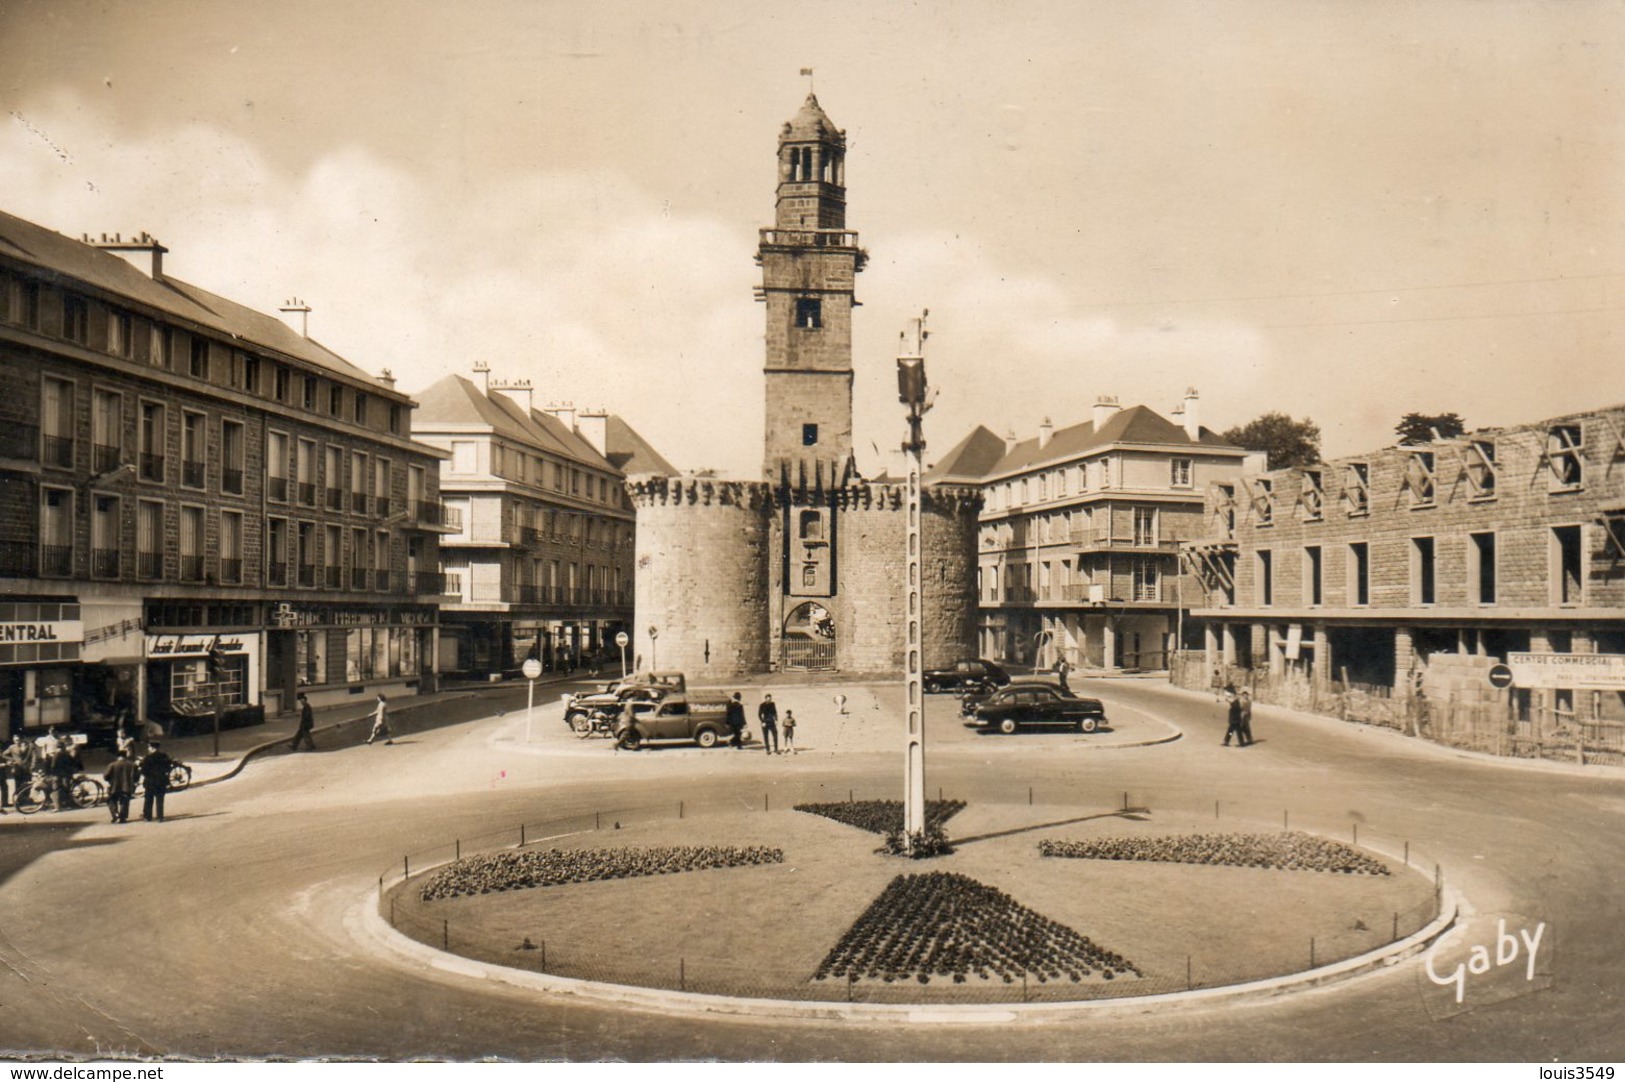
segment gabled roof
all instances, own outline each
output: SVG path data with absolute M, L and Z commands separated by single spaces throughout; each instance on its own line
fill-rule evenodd
M 1229 443 L 1207 428 L 1199 428 L 1199 438 L 1193 441 L 1181 425 L 1173 423 L 1147 407 L 1140 405 L 1116 411 L 1097 433 L 1092 421 L 1057 429 L 1042 448 L 1037 436 L 1018 442 L 1006 452 L 1004 442 L 983 426 L 978 426 L 929 473 L 928 480 L 957 480 L 980 480 L 1072 459 L 1113 446 L 1188 447 L 1241 456 L 1247 452 Z
M 297 333 L 279 317 L 257 311 L 170 276 L 154 279 L 117 255 L 0 211 L 0 255 L 38 268 L 53 276 L 78 281 L 101 291 L 243 341 L 291 357 L 393 394 L 386 385 L 322 345 Z
M 606 445 L 610 462 L 628 476 L 635 474 L 656 474 L 666 476 L 674 476 L 679 472 L 623 419 L 617 415 L 611 414 L 607 418 Z

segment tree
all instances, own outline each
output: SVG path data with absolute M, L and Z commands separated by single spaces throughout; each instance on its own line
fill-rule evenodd
M 1423 444 L 1432 441 L 1434 429 L 1441 438 L 1451 438 L 1461 435 L 1466 429 L 1466 423 L 1460 415 L 1454 412 L 1432 415 L 1410 412 L 1402 417 L 1394 429 L 1401 445 Z
M 1272 410 L 1243 425 L 1231 428 L 1221 435 L 1224 440 L 1239 447 L 1267 453 L 1267 468 L 1273 469 L 1314 465 L 1320 461 L 1319 449 L 1321 434 L 1319 428 L 1311 419 L 1295 420 L 1285 413 Z

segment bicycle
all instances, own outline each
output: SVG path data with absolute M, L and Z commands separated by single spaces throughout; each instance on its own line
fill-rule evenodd
M 39 811 L 51 802 L 55 783 L 40 772 L 35 772 L 29 785 L 16 794 L 14 804 L 20 814 L 29 815 Z M 105 801 L 107 787 L 99 780 L 86 774 L 76 774 L 67 787 L 67 799 L 72 807 L 82 809 L 93 807 Z

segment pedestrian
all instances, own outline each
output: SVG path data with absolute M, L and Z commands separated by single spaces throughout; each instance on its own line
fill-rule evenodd
M 777 707 L 770 694 L 765 694 L 758 710 L 758 718 L 762 728 L 762 737 L 766 754 L 776 754 L 778 750 L 778 716 Z
M 371 746 L 382 734 L 385 744 L 393 744 L 392 733 L 387 720 L 387 702 L 385 696 L 381 691 L 377 696 L 373 717 L 373 723 L 371 731 L 365 743 Z
M 743 748 L 743 733 L 745 725 L 745 718 L 741 692 L 734 692 L 726 707 L 726 721 L 730 734 L 730 746 L 736 749 Z
M 164 822 L 164 802 L 169 786 L 170 774 L 175 761 L 163 751 L 159 741 L 152 741 L 149 745 L 147 755 L 140 760 L 139 767 L 144 791 L 142 820 Z
M 36 741 L 42 759 L 48 758 L 55 755 L 60 748 L 61 742 L 57 734 L 55 726 L 48 726 L 47 733 Z
M 1057 676 L 1060 687 L 1064 690 L 1069 690 L 1068 681 L 1068 674 L 1071 668 L 1070 664 L 1064 656 L 1059 656 L 1054 665 L 1054 670 Z
M 313 711 L 307 696 L 304 692 L 299 692 L 296 697 L 299 704 L 299 718 L 298 727 L 290 745 L 290 751 L 298 751 L 302 742 L 311 752 L 316 750 L 311 734 L 314 722 Z
M 121 748 L 103 776 L 109 788 L 107 799 L 111 823 L 126 823 L 133 795 L 140 776 L 127 748 Z
M 794 743 L 794 738 L 796 722 L 792 710 L 786 710 L 782 727 L 783 752 L 789 754 L 796 754 L 796 749 Z
M 1230 746 L 1232 736 L 1239 739 L 1240 733 L 1241 706 L 1240 700 L 1233 686 L 1226 686 L 1224 695 L 1227 705 L 1227 727 L 1222 746 Z
M 32 783 L 32 777 L 35 766 L 35 749 L 18 733 L 14 733 L 11 743 L 0 756 L 0 814 L 11 803 L 17 801 Z
M 83 770 L 72 738 L 65 738 L 58 743 L 56 752 L 49 757 L 47 771 L 50 796 L 54 809 L 59 812 L 71 810 L 73 806 L 71 792 L 75 777 Z
M 1251 727 L 1252 713 L 1252 701 L 1250 691 L 1246 689 L 1241 689 L 1238 701 L 1240 712 L 1238 734 L 1240 746 L 1249 746 L 1253 744 L 1254 740 Z

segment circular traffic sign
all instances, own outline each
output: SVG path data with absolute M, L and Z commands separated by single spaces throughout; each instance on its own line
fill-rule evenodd
M 629 636 L 623 631 L 616 634 L 615 641 L 618 647 L 626 647 L 630 641 Z
M 1509 688 L 1513 683 L 1513 672 L 1506 664 L 1497 664 L 1488 669 L 1488 679 L 1491 685 L 1498 689 Z
M 531 680 L 537 679 L 542 673 L 542 665 L 540 661 L 534 658 L 529 658 L 524 661 L 522 665 L 522 673 L 525 678 Z

